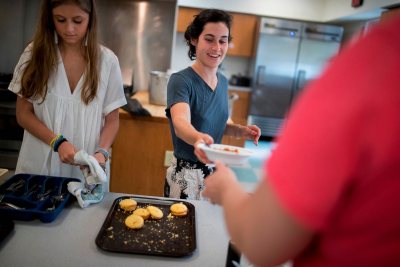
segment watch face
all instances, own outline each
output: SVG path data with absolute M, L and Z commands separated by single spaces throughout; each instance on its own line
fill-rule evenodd
M 352 7 L 358 7 L 362 5 L 363 0 L 352 0 Z

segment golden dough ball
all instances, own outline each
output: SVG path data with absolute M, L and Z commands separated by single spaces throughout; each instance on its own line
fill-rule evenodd
M 144 219 L 140 216 L 133 214 L 131 215 L 129 215 L 125 220 L 125 224 L 128 228 L 133 229 L 139 229 L 143 227 L 144 223 Z
M 127 198 L 122 200 L 119 202 L 119 207 L 124 210 L 127 211 L 131 211 L 135 210 L 137 206 L 137 202 L 133 199 L 131 198 Z

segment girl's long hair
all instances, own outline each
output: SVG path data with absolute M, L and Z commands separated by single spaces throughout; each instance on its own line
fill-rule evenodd
M 57 46 L 55 42 L 55 36 L 56 32 L 52 14 L 54 8 L 63 4 L 70 3 L 78 5 L 83 10 L 89 14 L 89 20 L 86 38 L 87 38 L 87 44 L 85 48 L 84 56 L 86 64 L 85 71 L 85 78 L 81 94 L 82 101 L 87 105 L 94 99 L 97 93 L 99 80 L 99 74 L 98 65 L 100 52 L 99 51 L 99 45 L 97 39 L 97 18 L 94 0 L 43 0 L 41 6 L 40 15 L 35 35 L 34 35 L 30 61 L 26 62 L 27 65 L 23 73 L 21 81 L 21 89 L 19 93 L 25 98 L 41 99 L 41 104 L 45 99 L 48 92 L 48 88 L 47 83 L 51 74 L 55 71 L 58 65 Z

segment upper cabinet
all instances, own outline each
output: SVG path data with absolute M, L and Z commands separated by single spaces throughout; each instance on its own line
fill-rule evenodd
M 253 54 L 253 50 L 258 18 L 257 16 L 235 13 L 231 13 L 233 18 L 233 22 L 231 31 L 231 35 L 233 38 L 230 44 L 228 50 L 227 55 L 234 56 L 238 56 L 251 57 Z M 193 19 L 201 10 L 193 8 L 179 7 L 178 15 L 177 28 L 177 32 L 185 32 L 187 27 Z
M 228 55 L 235 56 L 240 56 L 251 57 L 253 54 L 254 43 L 257 25 L 257 17 L 252 15 L 248 15 L 235 13 L 231 13 L 233 19 L 233 23 L 231 31 L 231 35 L 233 38 L 229 45 L 230 47 L 228 50 Z
M 187 27 L 191 22 L 194 18 L 194 16 L 198 14 L 200 11 L 200 9 L 188 8 L 183 7 L 179 7 L 178 14 L 177 31 L 180 32 L 185 32 Z

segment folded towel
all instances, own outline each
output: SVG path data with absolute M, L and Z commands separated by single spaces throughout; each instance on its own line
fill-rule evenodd
M 98 203 L 102 201 L 104 194 L 103 189 L 103 185 L 101 184 L 96 185 L 94 189 L 93 190 L 89 190 L 85 187 L 83 183 L 79 182 L 69 182 L 68 185 L 68 191 L 76 197 L 81 208 L 85 208 L 91 204 L 96 203 Z
M 81 150 L 75 154 L 74 159 L 75 163 L 81 166 L 81 170 L 83 174 L 85 179 L 84 183 L 82 182 L 68 182 L 68 191 L 76 197 L 81 208 L 85 208 L 91 204 L 100 202 L 103 198 L 104 194 L 103 189 L 103 183 L 107 183 L 107 176 L 104 169 L 100 165 L 96 159 L 85 151 Z
M 85 180 L 88 185 L 92 185 L 101 184 L 107 182 L 107 176 L 104 170 L 93 156 L 89 155 L 86 151 L 82 150 L 80 150 L 75 154 L 74 159 L 75 163 L 83 166 L 82 171 L 85 178 Z

